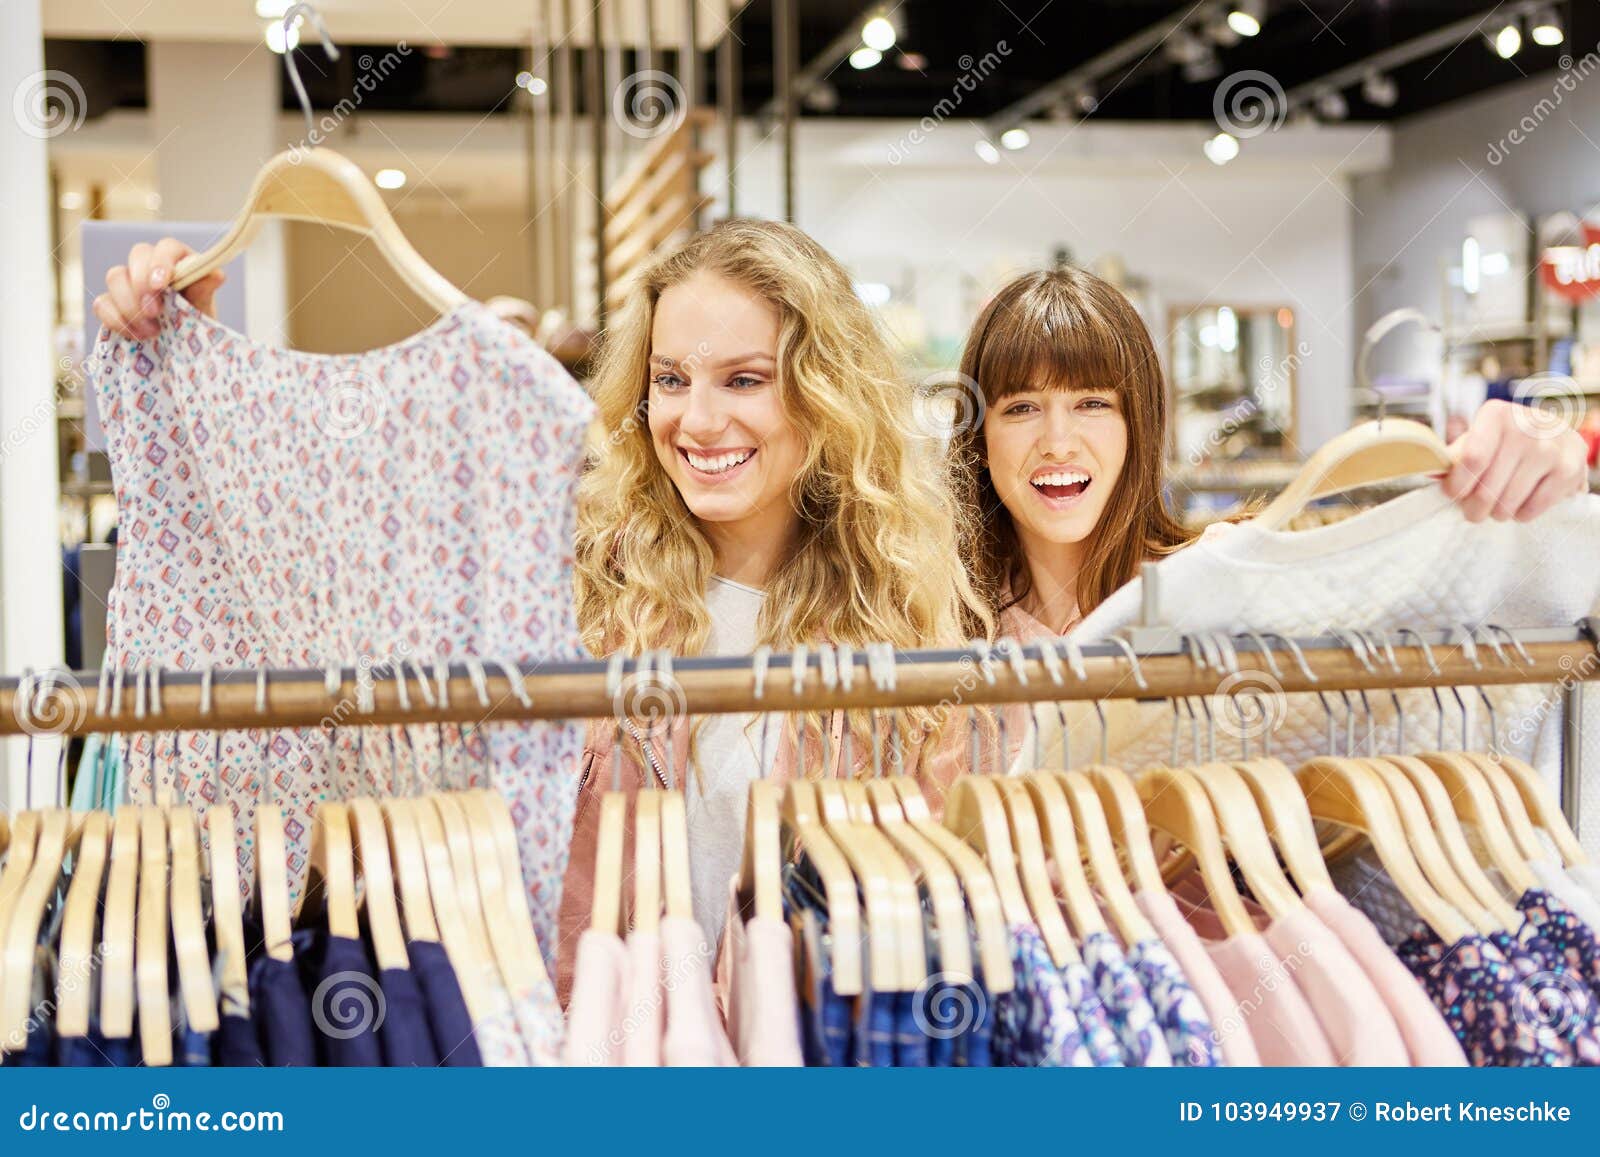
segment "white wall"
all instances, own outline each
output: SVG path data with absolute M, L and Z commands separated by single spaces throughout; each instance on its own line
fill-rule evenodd
M 882 282 L 913 295 L 933 330 L 957 345 L 984 298 L 1012 273 L 1046 265 L 1059 245 L 1070 249 L 1075 263 L 1092 267 L 1103 258 L 1118 258 L 1131 277 L 1148 281 L 1147 316 L 1164 357 L 1168 308 L 1198 303 L 1289 306 L 1296 311 L 1296 338 L 1307 350 L 1299 367 L 1299 446 L 1306 453 L 1348 425 L 1353 345 L 1351 250 L 1353 212 L 1346 190 L 1347 175 L 1388 161 L 1383 130 L 1285 130 L 1246 144 L 1240 159 L 1221 169 L 1200 153 L 1202 126 L 1041 126 L 1029 148 L 987 166 L 974 155 L 975 127 L 951 121 L 908 150 L 910 122 L 803 123 L 796 222 L 843 260 L 860 280 Z M 739 213 L 777 216 L 780 209 L 776 141 L 759 142 L 752 132 L 737 164 Z M 707 176 L 707 189 L 721 197 L 724 178 L 719 166 Z

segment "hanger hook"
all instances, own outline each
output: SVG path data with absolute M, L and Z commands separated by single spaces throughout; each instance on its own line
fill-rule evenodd
M 258 804 L 272 802 L 272 780 L 269 755 L 270 729 L 262 723 L 262 752 L 261 784 L 258 789 Z M 255 711 L 258 716 L 267 714 L 267 667 L 258 668 L 256 680 Z
M 1120 647 L 1127 655 L 1137 687 L 1141 690 L 1148 690 L 1148 683 L 1143 674 L 1139 659 L 1128 640 L 1120 635 L 1111 635 L 1107 641 Z
M 301 0 L 287 8 L 282 19 L 285 46 L 284 59 L 294 89 L 305 118 L 307 139 L 314 140 L 316 136 L 312 106 L 295 62 L 295 48 L 289 47 L 291 34 L 296 20 L 303 16 L 308 17 L 318 35 L 325 53 L 331 62 L 340 59 L 340 52 L 331 39 L 321 15 L 312 4 Z
M 1495 624 L 1488 624 L 1486 630 L 1502 635 L 1512 647 L 1524 664 L 1531 665 L 1533 661 L 1529 653 L 1521 642 L 1513 632 L 1503 626 Z

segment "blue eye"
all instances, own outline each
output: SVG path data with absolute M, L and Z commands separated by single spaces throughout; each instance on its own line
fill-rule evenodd
M 729 380 L 729 385 L 737 389 L 744 390 L 753 389 L 763 384 L 760 379 L 750 375 L 738 375 Z
M 683 385 L 682 379 L 673 374 L 663 373 L 654 376 L 651 380 L 653 385 L 657 386 L 663 389 L 673 389 Z

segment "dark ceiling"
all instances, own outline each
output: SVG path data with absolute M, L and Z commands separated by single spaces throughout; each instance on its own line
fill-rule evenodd
M 841 61 L 827 72 L 825 89 L 801 110 L 806 116 L 922 117 L 951 92 L 974 59 L 995 51 L 998 64 L 961 102 L 962 118 L 987 118 L 1110 47 L 1193 4 L 1152 0 L 903 0 L 891 9 L 901 30 L 898 42 L 876 67 L 860 71 Z M 1425 33 L 1494 10 L 1489 0 L 1268 0 L 1261 34 L 1216 49 L 1219 72 L 1208 80 L 1186 79 L 1183 69 L 1162 49 L 1097 81 L 1095 119 L 1210 119 L 1219 78 L 1243 70 L 1267 71 L 1287 90 Z M 1539 47 L 1525 35 L 1522 51 L 1506 61 L 1489 49 L 1484 35 L 1475 35 L 1392 72 L 1399 99 L 1387 110 L 1364 102 L 1358 84 L 1344 90 L 1351 120 L 1401 118 L 1556 67 L 1563 54 L 1588 52 L 1600 43 L 1600 1 L 1570 0 L 1554 6 L 1564 18 L 1568 38 L 1559 47 Z M 530 63 L 523 50 L 502 47 L 442 46 L 413 53 L 365 99 L 364 108 L 387 111 L 510 112 L 517 73 Z M 139 43 L 51 40 L 46 45 L 48 67 L 68 70 L 85 83 L 90 115 L 146 104 L 145 52 Z M 772 98 L 772 0 L 753 0 L 736 23 L 742 58 L 741 95 L 746 112 L 763 106 Z M 805 67 L 879 3 L 860 0 L 800 0 L 800 66 Z M 357 60 L 387 47 L 351 45 L 336 66 L 303 48 L 298 54 L 312 99 L 328 109 L 352 90 Z M 715 98 L 716 69 L 709 59 L 703 63 L 708 98 Z M 296 108 L 288 83 L 284 84 L 284 108 Z M 675 54 L 666 53 L 661 64 L 674 69 Z M 630 53 L 623 68 L 637 66 Z

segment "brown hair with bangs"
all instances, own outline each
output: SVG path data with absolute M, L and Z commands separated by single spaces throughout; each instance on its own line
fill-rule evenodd
M 1004 286 L 985 307 L 971 329 L 960 364 L 963 382 L 976 385 L 984 399 L 984 413 L 1009 395 L 1031 390 L 1100 389 L 1116 393 L 1128 428 L 1128 450 L 1120 478 L 1089 541 L 1077 585 L 1078 606 L 1084 616 L 1132 577 L 1144 561 L 1171 553 L 1194 538 L 1170 513 L 1163 498 L 1163 464 L 1166 440 L 1166 393 L 1163 372 L 1146 326 L 1129 300 L 1112 285 L 1080 269 L 1066 268 L 1023 275 Z M 976 528 L 963 549 L 979 592 L 996 614 L 1027 596 L 1032 584 L 1012 518 L 1001 501 L 989 473 L 982 421 L 957 432 L 951 446 L 959 493 Z

